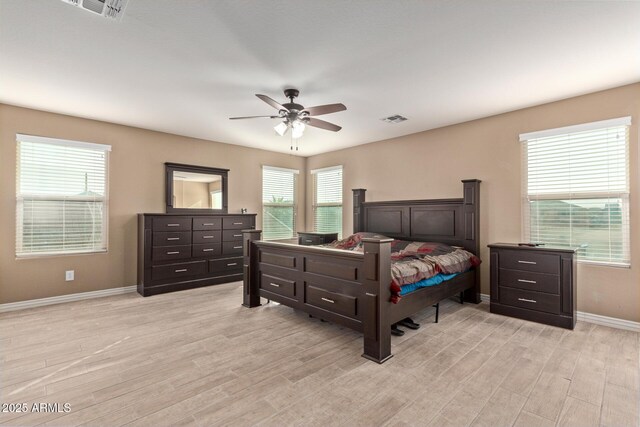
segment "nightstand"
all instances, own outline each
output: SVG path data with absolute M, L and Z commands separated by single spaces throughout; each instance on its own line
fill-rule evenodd
M 338 239 L 338 233 L 307 232 L 298 232 L 298 243 L 301 245 L 306 245 L 308 246 L 313 245 L 317 245 L 328 244 Z
M 490 249 L 490 312 L 570 329 L 574 328 L 576 321 L 576 265 L 577 249 L 567 249 L 542 246 L 537 247 L 519 246 L 515 244 L 498 243 L 488 245 Z

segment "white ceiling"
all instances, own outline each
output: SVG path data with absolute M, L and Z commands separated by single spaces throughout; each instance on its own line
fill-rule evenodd
M 308 127 L 296 154 L 306 156 L 412 133 L 640 81 L 640 2 L 595 1 L 395 0 L 199 0 L 130 0 L 121 22 L 110 21 L 57 0 L 0 0 L 0 102 L 206 139 L 289 153 L 289 138 L 278 137 L 272 129 L 276 120 L 229 121 L 227 117 L 271 114 L 277 112 L 254 96 L 258 92 L 285 103 L 282 88 L 295 87 L 301 91 L 297 102 L 307 106 L 339 102 L 346 104 L 347 111 L 319 117 L 344 127 L 337 133 Z M 400 124 L 386 124 L 379 119 L 398 113 L 410 119 Z

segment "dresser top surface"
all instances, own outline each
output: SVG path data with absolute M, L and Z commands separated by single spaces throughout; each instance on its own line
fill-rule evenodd
M 575 253 L 581 248 L 572 248 L 552 246 L 543 245 L 541 246 L 532 246 L 522 245 L 522 246 L 517 243 L 493 243 L 488 245 L 489 248 L 506 249 L 520 250 L 541 251 L 565 252 L 568 253 Z
M 190 216 L 217 216 L 221 217 L 228 216 L 256 216 L 256 213 L 200 213 L 195 212 L 191 213 L 141 213 L 137 215 L 150 216 L 166 216 L 168 217 L 175 216 L 185 217 Z

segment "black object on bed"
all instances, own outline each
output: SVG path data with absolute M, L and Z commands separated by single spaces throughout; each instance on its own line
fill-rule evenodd
M 308 313 L 316 317 L 343 325 L 364 333 L 364 357 L 382 364 L 391 357 L 391 325 L 444 299 L 464 292 L 465 301 L 480 303 L 480 278 L 478 266 L 439 285 L 421 288 L 404 296 L 397 304 L 391 303 L 391 246 L 392 238 L 404 240 L 438 242 L 461 247 L 478 256 L 479 251 L 479 180 L 463 180 L 463 197 L 459 199 L 445 199 L 377 202 L 365 202 L 365 189 L 354 190 L 354 232 L 374 232 L 391 238 L 362 238 L 364 252 L 355 252 L 329 248 L 260 241 L 260 230 L 247 230 L 243 232 L 244 248 L 244 282 L 243 305 L 247 307 L 260 306 L 260 296 Z

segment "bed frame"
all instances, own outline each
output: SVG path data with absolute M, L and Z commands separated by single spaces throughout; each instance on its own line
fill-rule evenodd
M 322 319 L 342 325 L 363 333 L 364 337 L 364 357 L 382 364 L 392 356 L 390 330 L 392 324 L 444 299 L 464 293 L 465 301 L 480 303 L 480 276 L 477 268 L 467 272 L 439 285 L 419 289 L 405 296 L 396 305 L 390 302 L 390 252 L 392 238 L 415 241 L 435 241 L 462 247 L 475 254 L 479 255 L 479 179 L 463 180 L 463 199 L 447 199 L 375 202 L 365 202 L 365 189 L 353 189 L 354 209 L 354 232 L 376 232 L 389 238 L 364 238 L 364 253 L 346 251 L 316 246 L 301 246 L 294 244 L 260 241 L 261 230 L 247 230 L 243 231 L 244 277 L 243 305 L 250 308 L 260 306 L 260 297 L 272 300 Z

